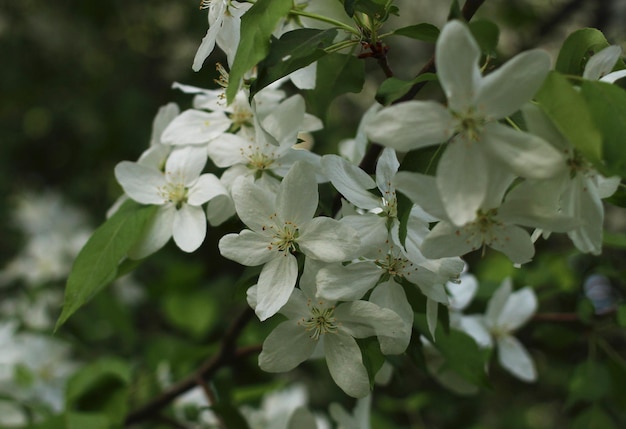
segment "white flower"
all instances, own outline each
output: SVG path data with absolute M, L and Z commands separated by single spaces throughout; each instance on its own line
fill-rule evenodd
M 203 0 L 201 8 L 208 8 L 208 18 L 209 28 L 195 56 L 192 68 L 195 72 L 201 69 L 205 59 L 212 53 L 216 43 L 227 55 L 229 65 L 232 65 L 237 48 L 239 44 L 241 19 L 242 15 L 253 5 L 248 3 L 241 3 L 231 0 Z
M 314 278 L 316 267 L 311 267 L 307 261 L 300 283 L 300 289 L 294 289 L 286 305 L 279 312 L 289 318 L 274 329 L 264 342 L 262 351 L 259 357 L 259 366 L 266 372 L 283 372 L 291 370 L 310 357 L 318 345 L 323 348 L 325 358 L 331 375 L 336 384 L 347 394 L 356 398 L 366 396 L 370 390 L 368 373 L 363 363 L 360 349 L 355 339 L 380 335 L 394 337 L 403 329 L 403 322 L 397 314 L 367 301 L 355 301 L 338 304 L 332 301 L 315 298 L 316 290 Z
M 440 143 L 449 142 L 438 164 L 436 185 L 440 192 L 444 207 L 451 221 L 456 225 L 462 225 L 474 219 L 477 211 L 486 199 L 489 184 L 495 180 L 493 168 L 502 163 L 514 173 L 522 177 L 543 178 L 553 176 L 563 164 L 561 155 L 542 139 L 501 124 L 498 120 L 514 114 L 539 88 L 550 69 L 550 58 L 546 52 L 535 50 L 520 54 L 493 73 L 482 77 L 479 68 L 480 50 L 467 27 L 458 21 L 450 21 L 443 29 L 436 45 L 436 61 L 438 76 L 448 100 L 447 107 L 432 101 L 410 101 L 382 109 L 366 127 L 370 139 L 402 151 L 406 151 Z
M 567 168 L 552 179 L 540 181 L 526 181 L 511 191 L 511 196 L 519 199 L 525 197 L 529 200 L 541 202 L 548 210 L 559 211 L 561 214 L 578 220 L 579 224 L 566 233 L 580 251 L 595 254 L 601 254 L 604 213 L 604 208 L 600 199 L 610 197 L 617 189 L 621 180 L 617 176 L 606 178 L 599 174 L 587 160 L 572 146 L 543 112 L 535 106 L 527 105 L 523 110 L 525 121 L 530 130 L 544 138 L 565 155 Z M 541 228 L 549 232 L 549 228 Z
M 338 425 L 337 429 L 370 429 L 370 417 L 371 401 L 372 399 L 371 394 L 358 400 L 352 413 L 350 414 L 340 405 L 336 403 L 330 403 L 329 412 L 332 418 L 336 421 Z
M 474 323 L 462 325 L 462 329 L 476 340 L 478 344 L 484 347 L 491 347 L 494 339 L 498 350 L 498 360 L 501 366 L 519 379 L 529 382 L 535 381 L 537 376 L 535 367 L 532 359 L 524 347 L 513 335 L 514 331 L 524 325 L 537 310 L 537 299 L 532 288 L 528 287 L 512 292 L 512 281 L 507 277 L 490 299 L 484 317 L 475 316 Z
M 206 162 L 206 151 L 200 148 L 186 147 L 172 151 L 166 163 L 165 172 L 136 163 L 125 161 L 118 164 L 115 169 L 116 178 L 128 196 L 141 204 L 152 204 L 160 206 L 155 216 L 148 227 L 144 238 L 128 254 L 135 259 L 142 258 L 158 250 L 173 236 L 175 242 L 180 249 L 186 252 L 193 252 L 203 243 L 206 233 L 206 217 L 201 205 L 215 197 L 227 193 L 217 177 L 212 174 L 201 174 Z
M 622 53 L 621 47 L 616 45 L 612 45 L 600 51 L 591 57 L 585 66 L 583 74 L 583 78 L 594 80 L 598 80 L 611 83 L 626 76 L 626 70 L 621 70 L 610 73 L 620 58 Z
M 313 217 L 317 209 L 318 201 L 318 192 L 314 168 L 310 164 L 300 161 L 294 164 L 281 183 L 277 195 L 272 194 L 266 189 L 245 178 L 239 179 L 234 185 L 232 194 L 239 217 L 249 228 L 238 234 L 228 234 L 220 239 L 219 246 L 222 255 L 243 265 L 252 266 L 265 264 L 258 279 L 259 299 L 256 312 L 260 319 L 264 320 L 275 314 L 287 301 L 296 282 L 298 267 L 294 253 L 301 252 L 310 258 L 328 262 L 338 262 L 350 259 L 358 249 L 360 242 L 356 231 L 334 219 L 323 217 Z

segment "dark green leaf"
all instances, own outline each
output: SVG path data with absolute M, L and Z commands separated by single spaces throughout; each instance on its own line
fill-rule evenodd
M 268 85 L 285 76 L 314 62 L 326 54 L 324 49 L 332 44 L 337 33 L 336 29 L 321 30 L 304 28 L 288 32 L 282 35 L 280 39 L 275 40 L 271 43 L 268 56 L 258 64 L 257 77 L 251 88 L 251 96 Z
M 333 100 L 339 95 L 349 92 L 356 93 L 360 92 L 364 83 L 364 62 L 353 56 L 337 53 L 333 53 L 320 58 L 317 69 L 316 86 L 315 90 L 305 91 L 305 95 L 310 112 L 321 118 L 328 114 L 328 107 Z
M 376 96 L 376 100 L 383 105 L 389 105 L 403 96 L 410 91 L 413 86 L 418 83 L 423 82 L 437 80 L 436 74 L 432 73 L 424 73 L 410 81 L 406 81 L 393 77 L 386 79 L 377 90 Z
M 233 428 L 250 429 L 248 424 L 238 409 L 238 408 L 233 405 L 228 403 L 224 403 L 220 402 L 212 406 L 211 409 L 224 421 L 225 427 L 229 428 Z
M 421 314 L 415 314 L 415 325 L 422 335 L 427 336 L 447 361 L 442 368 L 448 368 L 454 371 L 465 380 L 477 386 L 486 387 L 490 386 L 488 379 L 485 372 L 485 355 L 472 338 L 463 332 L 452 329 L 447 332 L 439 325 L 436 330 L 436 341 L 432 341 L 427 325 L 426 316 Z
M 595 125 L 602 135 L 602 143 L 603 159 L 606 166 L 606 172 L 611 175 L 618 175 L 626 178 L 626 91 L 619 87 L 605 82 L 585 80 L 582 85 L 581 93 L 586 101 Z
M 614 429 L 617 427 L 614 423 L 609 415 L 597 404 L 586 409 L 578 415 L 577 415 L 572 424 L 571 429 Z
M 496 55 L 496 50 L 499 39 L 499 29 L 497 25 L 491 21 L 485 20 L 476 20 L 469 23 L 469 27 L 481 50 L 485 55 L 494 56 Z
M 118 359 L 104 358 L 84 367 L 69 379 L 66 392 L 66 409 L 85 412 L 97 412 L 106 415 L 113 422 L 120 423 L 124 420 L 128 407 L 128 386 L 130 382 L 131 372 L 127 363 Z
M 218 314 L 218 304 L 208 291 L 197 291 L 190 292 L 174 292 L 167 295 L 163 301 L 164 310 L 170 322 L 185 332 L 199 338 L 206 334 L 209 329 L 214 323 Z
M 382 366 L 385 360 L 385 358 L 380 349 L 380 345 L 378 341 L 375 337 L 369 337 L 371 338 L 358 339 L 357 342 L 361 350 L 363 363 L 367 370 L 370 383 L 370 388 L 373 388 L 376 375 Z
M 567 405 L 570 406 L 580 401 L 589 402 L 593 402 L 603 398 L 611 390 L 611 382 L 609 373 L 603 364 L 596 361 L 590 360 L 582 364 L 578 365 L 571 380 Z
M 421 23 L 414 25 L 408 26 L 397 29 L 393 32 L 394 35 L 398 35 L 408 37 L 410 38 L 427 42 L 435 43 L 441 31 L 435 26 L 431 24 L 425 23 Z
M 146 224 L 154 215 L 159 206 L 142 206 L 130 200 L 121 206 L 117 212 L 95 231 L 78 255 L 74 263 L 66 285 L 63 310 L 57 322 L 55 330 L 59 328 L 73 313 L 86 303 L 103 288 L 116 278 L 119 264 L 126 256 L 129 250 L 141 235 Z
M 246 73 L 266 57 L 269 51 L 271 35 L 280 19 L 288 14 L 293 4 L 293 0 L 259 0 L 242 16 L 241 23 L 240 41 L 230 73 L 229 80 L 229 85 L 226 91 L 227 103 L 231 103 L 238 91 L 240 81 Z
M 586 63 L 592 55 L 610 45 L 600 30 L 592 28 L 585 28 L 576 31 L 569 36 L 565 41 L 559 53 L 555 67 L 556 71 L 566 74 L 582 75 Z
M 111 423 L 106 415 L 87 413 L 75 413 L 71 412 L 66 415 L 66 429 L 107 429 L 111 428 Z
M 397 214 L 398 220 L 400 224 L 399 229 L 399 236 L 401 244 L 405 247 L 405 243 L 407 234 L 407 227 L 410 214 L 412 208 L 414 204 L 410 199 L 403 194 L 399 193 L 396 193 L 397 201 Z
M 398 8 L 394 6 L 387 0 L 344 0 L 344 8 L 348 16 L 352 17 L 355 12 L 360 12 L 365 14 L 378 21 L 383 22 L 388 19 L 389 14 L 393 14 L 397 15 Z
M 602 168 L 601 158 L 602 150 L 602 137 L 592 119 L 592 115 L 581 93 L 571 86 L 565 77 L 558 73 L 551 72 L 536 96 L 541 107 L 558 129 L 576 149 L 580 151 L 584 156 L 598 168 Z
M 616 192 L 610 197 L 604 200 L 614 205 L 619 207 L 626 208 L 626 188 L 622 186 L 619 186 Z
M 464 20 L 462 13 L 458 0 L 452 0 L 447 19 L 448 21 L 456 19 Z
M 617 311 L 617 321 L 619 325 L 623 328 L 626 328 L 626 304 L 621 304 L 623 305 L 620 305 Z

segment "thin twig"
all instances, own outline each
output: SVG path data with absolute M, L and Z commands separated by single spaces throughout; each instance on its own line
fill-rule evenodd
M 236 341 L 241 332 L 252 318 L 254 314 L 251 308 L 246 308 L 234 322 L 224 336 L 218 353 L 209 359 L 193 374 L 173 385 L 148 403 L 140 407 L 128 415 L 125 421 L 125 426 L 130 426 L 144 420 L 153 418 L 166 406 L 179 396 L 195 387 L 198 383 L 198 379 L 209 380 L 222 367 L 228 366 L 233 364 L 238 360 L 251 354 L 253 349 L 249 347 L 237 351 L 235 348 Z

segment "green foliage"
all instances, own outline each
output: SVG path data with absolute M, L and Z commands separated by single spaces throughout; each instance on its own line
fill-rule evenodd
M 609 373 L 604 365 L 597 361 L 590 360 L 577 366 L 570 383 L 569 396 L 567 402 L 569 406 L 581 401 L 586 402 L 595 402 L 605 397 L 609 392 L 611 388 L 611 381 Z
M 237 50 L 235 59 L 230 72 L 229 85 L 226 91 L 227 103 L 231 103 L 239 89 L 239 83 L 246 73 L 269 54 L 271 35 L 280 19 L 288 14 L 293 4 L 292 0 L 258 0 L 244 15 L 241 20 L 240 43 Z
M 398 15 L 398 8 L 392 4 L 392 1 L 386 0 L 343 0 L 345 10 L 348 16 L 353 17 L 356 12 L 361 12 L 380 22 L 383 22 L 387 20 L 390 14 Z
M 313 90 L 305 91 L 305 97 L 307 102 L 308 110 L 319 117 L 323 117 L 327 114 L 330 103 L 339 95 L 350 92 L 355 93 L 360 92 L 363 86 L 365 77 L 364 62 L 351 55 L 334 53 L 323 57 L 318 61 L 318 65 L 316 81 L 316 88 Z
M 129 386 L 131 379 L 131 370 L 129 364 L 122 360 L 111 358 L 103 358 L 93 363 L 85 366 L 68 381 L 66 397 L 66 410 L 95 413 L 106 415 L 111 422 L 122 423 L 128 409 L 128 402 Z
M 68 413 L 54 417 L 41 423 L 29 427 L 33 429 L 115 429 L 119 428 L 122 426 L 113 425 L 105 415 L 90 413 L 86 413 L 68 412 Z
M 411 25 L 394 30 L 393 34 L 427 42 L 435 43 L 438 37 L 440 32 L 439 28 L 434 25 L 427 23 L 421 23 L 419 24 Z
M 197 338 L 201 338 L 217 320 L 219 308 L 217 302 L 213 299 L 211 293 L 201 290 L 194 290 L 189 292 L 179 291 L 173 291 L 166 296 L 163 301 L 164 311 L 170 322 L 183 331 Z
M 378 340 L 374 337 L 368 337 L 370 338 L 358 339 L 357 342 L 361 350 L 363 363 L 368 373 L 370 384 L 370 388 L 373 389 L 374 385 L 375 377 L 385 361 L 385 356 L 382 354 Z
M 585 102 L 583 95 L 578 91 L 559 73 L 551 72 L 536 96 L 541 107 L 554 123 L 557 128 L 569 141 L 579 151 L 598 168 L 602 170 L 602 137 L 594 123 L 592 114 Z
M 409 92 L 416 83 L 438 80 L 436 74 L 432 73 L 425 73 L 416 77 L 415 79 L 408 81 L 393 77 L 387 79 L 382 83 L 378 89 L 375 97 L 378 102 L 386 106 L 391 104 L 402 97 Z
M 211 410 L 215 412 L 221 419 L 224 423 L 225 427 L 230 428 L 234 428 L 249 429 L 249 425 L 243 417 L 239 410 L 234 405 L 229 403 L 219 402 L 211 407 Z
M 499 39 L 499 29 L 497 25 L 491 21 L 487 20 L 475 20 L 469 23 L 469 27 L 481 50 L 484 54 L 492 57 L 496 56 L 496 50 Z
M 601 31 L 593 28 L 585 28 L 576 31 L 568 36 L 560 50 L 555 67 L 556 71 L 566 74 L 582 75 L 586 63 L 593 54 L 609 46 L 609 44 Z
M 586 409 L 575 418 L 571 427 L 573 429 L 615 429 L 616 427 L 611 418 L 600 406 L 595 405 Z
M 76 259 L 66 285 L 65 296 L 63 310 L 57 322 L 55 330 L 59 328 L 70 316 L 107 285 L 117 277 L 119 263 L 126 257 L 128 252 L 141 235 L 146 224 L 155 214 L 158 206 L 142 206 L 130 200 L 123 204 L 117 212 L 96 230 L 79 254 Z
M 463 19 L 462 11 L 460 6 L 458 0 L 452 0 L 448 14 L 448 20 L 459 19 Z
M 272 41 L 267 57 L 258 64 L 257 78 L 252 84 L 250 93 L 251 97 L 266 86 L 283 77 L 314 62 L 326 54 L 324 49 L 331 45 L 337 34 L 337 29 L 324 30 L 304 28 L 291 31 L 284 34 L 278 39 Z
M 581 87 L 581 93 L 588 107 L 595 125 L 602 135 L 602 144 L 603 158 L 606 173 L 610 175 L 619 175 L 626 178 L 626 91 L 617 86 L 603 82 L 585 80 Z

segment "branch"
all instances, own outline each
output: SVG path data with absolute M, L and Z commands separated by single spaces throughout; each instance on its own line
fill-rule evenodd
M 538 313 L 533 316 L 533 320 L 540 321 L 565 322 L 576 322 L 580 320 L 579 316 L 574 313 Z
M 238 360 L 247 356 L 259 350 L 260 346 L 254 346 L 235 350 L 235 344 L 238 337 L 247 324 L 252 318 L 254 314 L 251 308 L 246 308 L 234 322 L 224 336 L 218 353 L 209 359 L 193 374 L 173 385 L 163 392 L 157 397 L 148 403 L 129 414 L 125 421 L 125 426 L 130 426 L 139 422 L 153 418 L 159 414 L 157 413 L 179 396 L 198 385 L 198 380 L 207 380 L 213 377 L 216 372 L 222 367 L 232 365 Z

